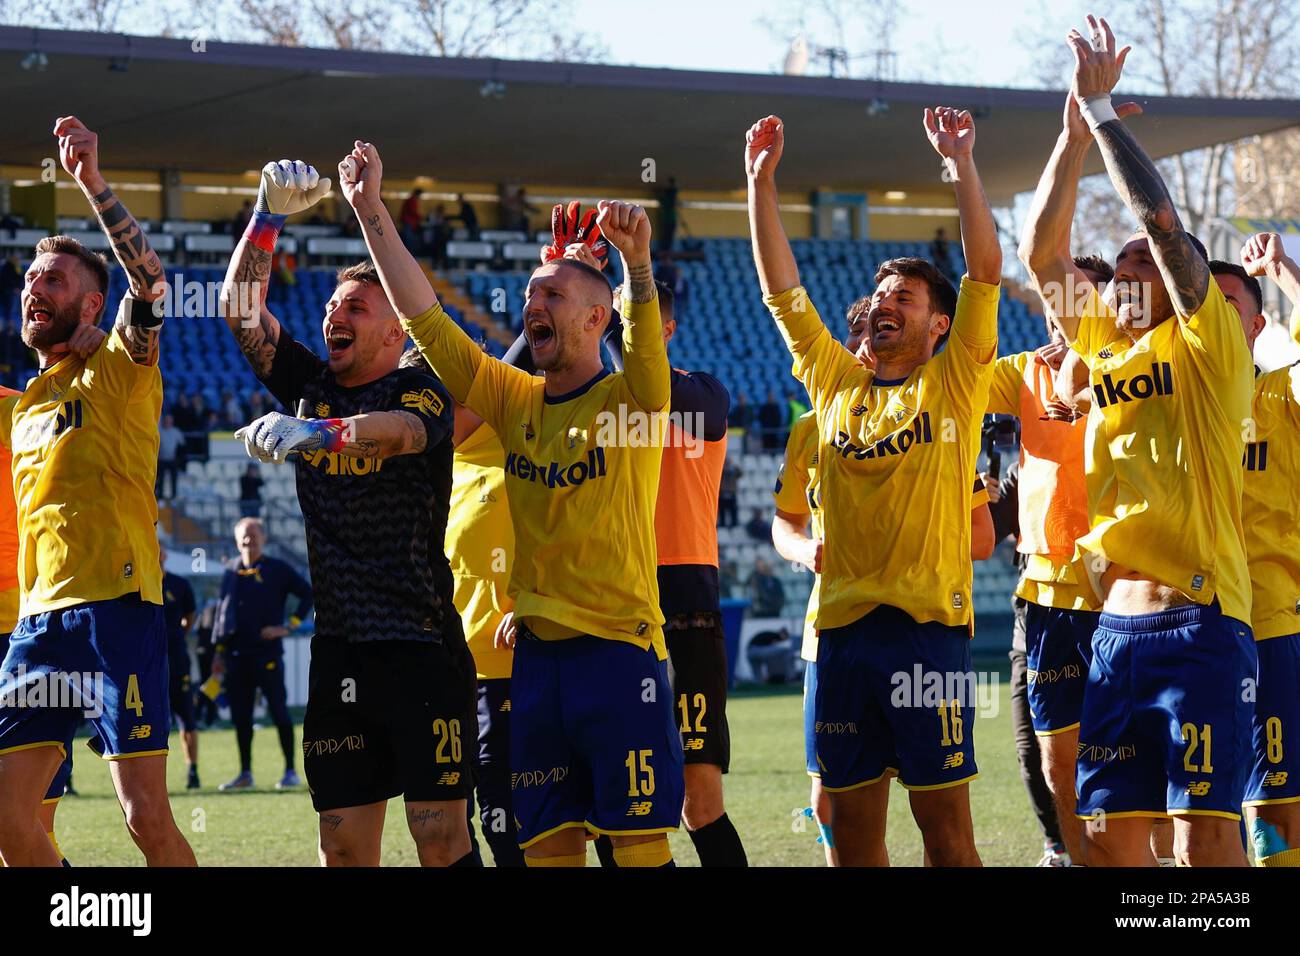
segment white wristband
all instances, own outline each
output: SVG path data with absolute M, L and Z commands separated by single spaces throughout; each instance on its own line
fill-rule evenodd
M 1081 113 L 1091 131 L 1095 131 L 1102 124 L 1112 120 L 1117 120 L 1118 116 L 1112 105 L 1111 96 L 1107 94 L 1085 98 L 1080 105 Z

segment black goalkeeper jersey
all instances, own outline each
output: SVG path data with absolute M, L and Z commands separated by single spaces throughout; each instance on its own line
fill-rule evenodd
M 464 641 L 452 599 L 453 579 L 444 548 L 452 475 L 452 401 L 438 378 L 425 370 L 404 367 L 363 386 L 344 387 L 336 383 L 325 362 L 282 329 L 270 374 L 262 381 L 290 413 L 302 418 L 344 418 L 364 413 L 401 410 L 415 415 L 424 423 L 428 438 L 424 452 L 381 459 L 361 459 L 322 450 L 294 455 L 297 490 L 305 524 L 319 635 L 354 642 L 401 640 L 435 641 L 446 631 Z

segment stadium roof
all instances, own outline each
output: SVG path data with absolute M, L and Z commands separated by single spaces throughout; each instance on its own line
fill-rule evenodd
M 940 165 L 923 137 L 920 114 L 924 105 L 956 105 L 977 111 L 977 154 L 989 197 L 998 203 L 1034 186 L 1059 128 L 1063 92 L 1018 90 L 579 64 L 448 58 L 209 42 L 197 53 L 189 40 L 0 27 L 0 73 L 6 93 L 0 163 L 35 165 L 53 152 L 49 131 L 57 114 L 75 113 L 105 137 L 111 167 L 242 172 L 279 157 L 303 157 L 330 170 L 356 137 L 378 144 L 388 173 L 405 179 L 425 174 L 449 181 L 509 181 L 640 189 L 643 160 L 654 158 L 660 182 L 672 174 L 683 189 L 743 188 L 742 136 L 749 124 L 767 113 L 780 114 L 787 123 L 788 147 L 780 172 L 784 190 L 933 190 L 940 181 Z M 1300 124 L 1300 101 L 1138 97 L 1147 114 L 1131 121 L 1145 147 L 1158 157 Z M 34 50 L 49 62 L 43 72 L 21 65 Z M 1088 172 L 1102 169 L 1095 152 Z

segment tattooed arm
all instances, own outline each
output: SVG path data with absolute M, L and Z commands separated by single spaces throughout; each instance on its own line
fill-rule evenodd
M 652 273 L 650 243 L 652 232 L 648 217 L 641 206 L 633 203 L 601 200 L 597 220 L 602 236 L 620 253 L 624 274 L 622 315 L 623 371 L 630 393 L 643 410 L 654 412 L 668 409 L 671 396 L 671 368 L 668 361 L 656 286 Z
M 258 378 L 265 381 L 270 375 L 280 336 L 280 325 L 265 305 L 275 244 L 288 215 L 308 209 L 330 190 L 331 180 L 319 176 L 313 167 L 301 161 L 284 160 L 267 164 L 262 168 L 258 195 L 253 214 L 231 260 L 221 292 L 222 312 L 244 355 Z
M 130 295 L 139 301 L 154 302 L 164 297 L 168 288 L 161 263 L 140 226 L 121 201 L 110 189 L 99 171 L 97 134 L 89 130 L 74 116 L 58 118 L 53 131 L 58 140 L 60 159 L 64 168 L 76 181 L 91 204 L 99 223 L 109 240 L 115 257 L 127 275 Z M 160 326 L 151 328 L 118 323 L 116 328 L 134 362 L 143 365 L 157 365 Z
M 272 253 L 260 248 L 246 234 L 238 243 L 224 279 L 220 296 L 221 311 L 244 356 L 259 379 L 267 379 L 270 374 L 280 335 L 280 324 L 264 305 L 268 288 Z
M 1184 229 L 1162 177 L 1130 131 L 1126 129 L 1110 102 L 1110 92 L 1118 81 L 1129 47 L 1116 51 L 1116 41 L 1107 21 L 1088 19 L 1092 34 L 1091 43 L 1076 29 L 1067 38 L 1076 58 L 1073 90 L 1104 159 L 1112 183 L 1149 238 L 1150 253 L 1160 271 L 1177 314 L 1187 319 L 1197 313 L 1209 290 L 1210 272 L 1206 259 L 1198 252 Z

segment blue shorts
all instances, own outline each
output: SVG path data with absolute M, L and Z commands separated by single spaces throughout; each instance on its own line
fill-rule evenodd
M 1247 777 L 1253 761 L 1251 730 L 1254 706 L 1249 690 L 1257 675 L 1257 655 L 1250 626 L 1222 614 L 1217 603 L 1136 616 L 1102 615 L 1096 632 L 1081 718 L 1077 765 L 1078 815 L 1086 820 L 1102 812 L 1109 816 L 1164 816 L 1168 814 L 1203 814 L 1238 819 Z
M 816 749 L 824 790 L 836 792 L 872 784 L 895 772 L 908 789 L 936 789 L 959 785 L 977 777 L 973 740 L 976 694 L 967 629 L 933 622 L 919 623 L 904 611 L 883 604 L 849 626 L 821 630 L 818 652 L 815 701 Z
M 817 760 L 815 726 L 815 703 L 817 687 L 816 662 L 805 662 L 805 669 L 803 699 L 803 717 L 805 758 L 807 774 L 820 778 L 821 770 Z
M 57 802 L 63 795 L 72 773 L 72 756 L 70 748 L 65 748 L 63 760 L 55 774 L 48 788 L 43 803 L 49 803 Z M 4 660 L 7 656 L 10 644 L 11 633 L 0 633 L 0 661 Z M 0 677 L 0 683 L 3 683 L 3 677 Z M 2 674 L 4 668 L 0 668 Z
M 1078 727 L 1082 710 L 1084 689 L 1092 654 L 1091 643 L 1101 615 L 1096 612 L 1057 609 L 1027 602 L 1025 627 L 1026 635 L 1026 660 L 1028 671 L 1028 700 L 1033 728 L 1037 735 L 1049 735 Z
M 1257 686 L 1253 727 L 1253 766 L 1249 776 L 1243 804 L 1253 806 L 1300 801 L 1300 633 L 1261 640 L 1256 645 L 1259 662 L 1259 681 Z
M 581 827 L 598 834 L 625 835 L 663 833 L 678 828 L 684 799 L 684 755 L 665 661 L 631 643 L 585 636 L 547 642 L 526 636 L 522 627 L 516 643 L 511 684 L 510 750 L 512 769 L 511 800 L 521 846 L 526 847 L 564 828 Z
M 90 742 L 93 750 L 110 759 L 167 753 L 170 724 L 169 677 L 165 626 L 161 607 L 134 594 L 23 617 L 14 632 L 1 669 L 0 687 L 8 692 L 0 695 L 0 752 L 46 744 L 61 746 L 66 756 L 80 720 L 89 719 L 97 735 Z M 39 705 L 33 703 L 38 692 L 44 696 Z

